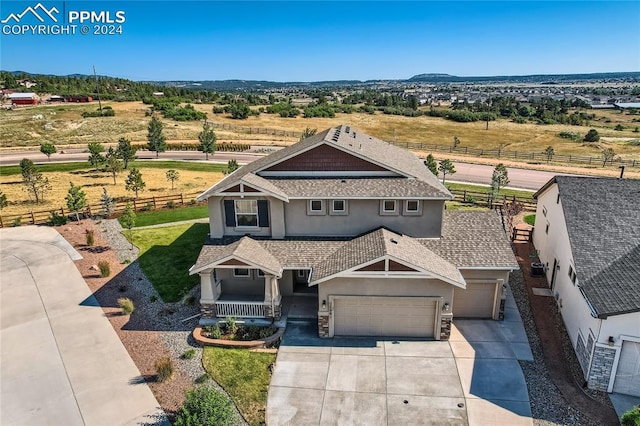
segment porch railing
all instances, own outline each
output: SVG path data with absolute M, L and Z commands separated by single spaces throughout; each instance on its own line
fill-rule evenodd
M 221 301 L 219 300 L 215 302 L 217 317 L 225 317 L 229 316 L 249 318 L 266 318 L 265 302 L 234 301 Z

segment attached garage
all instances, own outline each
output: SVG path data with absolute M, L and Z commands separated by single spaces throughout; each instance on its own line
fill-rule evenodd
M 353 336 L 377 336 L 433 338 L 437 319 L 437 300 L 433 298 L 417 297 L 376 297 L 355 296 L 351 297 L 339 297 L 331 298 L 333 305 L 333 319 L 334 335 Z
M 493 282 L 479 282 L 481 283 L 467 282 L 466 289 L 455 288 L 453 302 L 453 314 L 455 318 L 493 318 L 494 315 L 497 292 L 497 285 L 495 281 Z
M 613 388 L 613 392 L 631 395 L 640 397 L 640 343 L 626 340 L 622 344 L 621 352 L 617 369 Z

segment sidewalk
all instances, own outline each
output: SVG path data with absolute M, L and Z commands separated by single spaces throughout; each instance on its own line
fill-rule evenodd
M 553 382 L 570 405 L 601 425 L 619 425 L 619 419 L 611 406 L 605 405 L 585 394 L 575 381 L 565 355 L 562 342 L 563 336 L 558 329 L 564 327 L 563 323 L 557 324 L 550 312 L 557 310 L 554 298 L 535 295 L 532 289 L 537 288 L 549 289 L 545 278 L 531 277 L 531 262 L 537 262 L 537 258 L 530 257 L 530 253 L 535 253 L 532 244 L 528 242 L 516 241 L 514 245 L 517 259 L 522 271 L 527 288 L 528 296 L 535 324 L 542 343 L 546 365 Z

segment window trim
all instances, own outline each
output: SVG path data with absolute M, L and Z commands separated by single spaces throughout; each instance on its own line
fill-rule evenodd
M 346 199 L 334 199 L 336 200 L 331 200 L 331 209 L 330 214 L 333 215 L 348 215 L 348 204 Z M 335 210 L 335 203 L 338 202 L 342 202 L 343 204 L 343 209 L 339 210 Z
M 242 200 L 233 200 L 234 204 L 235 228 L 246 229 L 259 229 L 259 219 L 258 200 L 250 199 L 244 199 Z M 250 202 L 255 204 L 255 213 L 239 213 L 238 204 L 240 202 Z M 240 225 L 238 222 L 238 215 L 249 216 L 255 216 L 256 225 Z
M 409 215 L 407 216 L 416 215 L 421 215 L 422 213 L 422 205 L 421 200 L 405 200 L 404 205 L 404 215 Z M 408 207 L 410 202 L 415 202 L 417 207 L 416 210 L 410 210 Z
M 309 199 L 307 205 L 307 215 L 325 215 L 326 213 L 326 205 L 325 200 L 321 199 Z M 314 202 L 319 202 L 320 204 L 320 208 L 319 210 L 315 210 L 312 208 Z
M 236 278 L 251 278 L 251 272 L 249 268 L 234 268 L 233 271 L 233 276 Z M 247 272 L 247 274 L 246 275 L 242 274 L 237 274 L 239 273 L 237 272 L 242 270 L 246 270 Z
M 380 215 L 399 215 L 398 200 L 394 199 L 382 199 L 380 202 Z M 393 210 L 387 210 L 385 207 L 387 202 L 393 202 L 394 208 Z

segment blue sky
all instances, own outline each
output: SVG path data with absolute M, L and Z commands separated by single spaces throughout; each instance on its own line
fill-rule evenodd
M 418 73 L 446 73 L 465 76 L 640 71 L 640 1 L 535 1 L 460 2 L 412 1 L 408 2 L 366 1 L 217 2 L 213 1 L 40 1 L 47 8 L 55 7 L 69 15 L 69 11 L 124 11 L 126 16 L 121 35 L 81 35 L 79 23 L 74 35 L 4 34 L 0 35 L 0 68 L 50 74 L 91 73 L 94 64 L 100 74 L 140 80 L 195 80 L 242 79 L 284 81 L 352 80 L 408 78 Z M 0 20 L 39 2 L 17 2 L 1 0 Z M 20 24 L 38 24 L 35 18 L 26 16 Z

